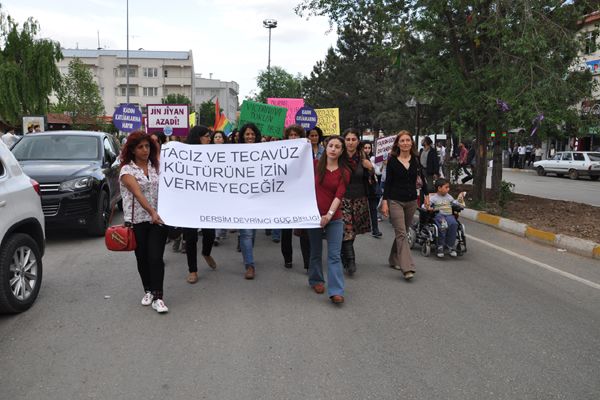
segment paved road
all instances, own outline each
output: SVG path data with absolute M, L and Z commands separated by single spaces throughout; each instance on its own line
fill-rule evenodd
M 591 181 L 585 177 L 575 181 L 566 177 L 560 178 L 552 175 L 544 176 L 538 176 L 534 171 L 524 170 L 521 171 L 517 170 L 503 169 L 503 180 L 511 182 L 515 184 L 515 192 L 545 198 L 560 200 L 573 201 L 600 207 L 600 181 Z M 487 178 L 487 185 L 491 188 L 491 170 L 489 168 Z
M 23 315 L 0 317 L 0 390 L 4 399 L 413 399 L 599 399 L 600 390 L 600 263 L 531 243 L 493 229 L 467 222 L 467 231 L 471 237 L 469 253 L 459 260 L 424 258 L 415 251 L 418 270 L 415 280 L 409 284 L 385 264 L 392 234 L 386 222 L 382 241 L 365 235 L 357 240 L 359 273 L 347 282 L 347 302 L 339 309 L 311 291 L 298 261 L 292 270 L 284 270 L 278 248 L 261 233 L 257 241 L 257 280 L 244 281 L 241 262 L 232 238 L 213 252 L 220 267 L 215 271 L 201 267 L 198 285 L 186 284 L 185 256 L 167 251 L 166 300 L 172 311 L 163 316 L 138 304 L 142 294 L 132 254 L 108 253 L 101 240 L 62 235 L 49 239 L 43 289 L 35 306 Z M 563 274 L 548 270 L 547 266 L 559 268 Z

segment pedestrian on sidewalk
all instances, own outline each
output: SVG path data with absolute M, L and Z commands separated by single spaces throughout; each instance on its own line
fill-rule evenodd
M 534 152 L 535 162 L 539 161 L 542 159 L 543 151 L 540 145 L 537 145 L 535 148 Z
M 371 231 L 369 208 L 366 187 L 370 176 L 374 174 L 374 170 L 370 161 L 366 158 L 359 141 L 359 131 L 354 128 L 349 128 L 344 131 L 343 137 L 345 142 L 346 155 L 352 170 L 352 172 L 342 203 L 342 212 L 344 224 L 344 238 L 342 244 L 342 260 L 345 270 L 349 275 L 353 275 L 356 271 L 354 241 L 357 235 L 363 234 Z
M 183 237 L 185 241 L 185 247 L 188 269 L 188 275 L 186 279 L 188 283 L 193 284 L 198 281 L 197 251 L 198 235 L 198 228 L 183 228 Z M 217 265 L 211 254 L 216 234 L 215 229 L 209 228 L 202 228 L 202 255 L 208 265 L 212 270 L 216 269 Z M 207 127 L 200 125 L 195 125 L 189 132 L 186 143 L 190 145 L 203 145 L 210 144 L 211 138 L 211 133 Z
M 518 152 L 519 158 L 518 167 L 519 169 L 523 169 L 525 166 L 526 150 L 526 146 L 519 144 L 518 147 Z
M 415 267 L 407 237 L 417 206 L 417 175 L 424 181 L 424 175 L 419 167 L 420 160 L 414 149 L 414 144 L 411 132 L 404 130 L 399 132 L 394 142 L 387 166 L 386 173 L 386 178 L 381 209 L 384 216 L 390 218 L 394 228 L 395 236 L 388 260 L 390 267 L 401 270 L 406 281 L 411 280 L 415 273 Z M 422 188 L 425 206 L 429 207 L 429 198 L 426 184 Z
M 239 229 L 240 241 L 240 247 L 245 268 L 245 279 L 252 280 L 255 278 L 255 265 L 254 261 L 253 250 L 256 234 L 256 229 Z M 239 144 L 252 143 L 261 143 L 261 133 L 257 126 L 253 123 L 247 123 L 241 127 L 239 135 Z
M 325 279 L 323 274 L 322 255 L 323 239 L 325 238 L 327 245 L 327 288 L 328 296 L 334 304 L 340 304 L 344 302 L 344 276 L 340 256 L 344 231 L 344 224 L 341 210 L 343 197 L 350 179 L 351 170 L 347 157 L 345 142 L 340 136 L 329 136 L 324 142 L 325 151 L 320 159 L 314 161 L 315 169 L 315 189 L 318 209 L 321 216 L 320 227 L 307 230 L 310 241 L 310 252 L 309 285 L 318 295 L 325 292 Z
M 163 300 L 164 265 L 163 258 L 167 235 L 167 228 L 157 212 L 159 176 L 158 146 L 150 136 L 141 130 L 129 134 L 120 154 L 121 168 L 119 176 L 120 188 L 123 199 L 124 221 L 132 225 L 137 245 L 135 251 L 137 266 L 145 294 L 142 299 L 141 304 L 145 306 L 151 305 L 159 314 L 169 311 Z

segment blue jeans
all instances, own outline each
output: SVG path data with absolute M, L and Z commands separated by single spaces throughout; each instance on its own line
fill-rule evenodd
M 330 222 L 323 228 L 307 229 L 310 242 L 309 284 L 313 286 L 319 283 L 325 283 L 322 262 L 323 232 L 324 230 L 327 243 L 327 256 L 328 294 L 330 297 L 336 295 L 344 295 L 344 277 L 340 254 L 343 236 L 343 222 L 341 218 Z
M 271 234 L 272 241 L 273 240 L 281 240 L 281 229 L 272 229 Z
M 254 267 L 253 251 L 253 247 L 256 235 L 256 229 L 239 229 L 240 239 L 240 246 L 243 258 L 244 263 L 246 267 L 250 266 Z
M 434 220 L 438 228 L 439 235 L 438 238 L 438 247 L 446 246 L 451 249 L 455 249 L 456 245 L 456 241 L 458 225 L 457 221 L 453 215 L 445 215 L 438 213 Z M 442 229 L 442 222 L 445 218 L 447 225 L 447 229 Z

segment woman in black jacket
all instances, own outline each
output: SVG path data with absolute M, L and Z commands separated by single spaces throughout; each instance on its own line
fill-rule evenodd
M 415 152 L 412 136 L 409 131 L 403 130 L 398 135 L 393 145 L 386 169 L 386 176 L 381 211 L 386 218 L 389 214 L 395 233 L 395 237 L 388 260 L 390 267 L 398 269 L 403 272 L 405 280 L 409 280 L 413 278 L 415 271 L 415 267 L 407 237 L 417 206 L 417 177 L 424 179 L 423 172 L 420 166 L 419 158 Z M 429 200 L 427 188 L 423 185 L 422 190 L 425 197 L 425 206 L 429 207 Z
M 426 178 L 428 192 L 434 192 L 434 184 L 435 180 L 439 177 L 439 161 L 436 149 L 432 146 L 433 142 L 429 137 L 425 137 L 422 141 L 423 148 L 420 150 L 419 157 L 420 163 Z

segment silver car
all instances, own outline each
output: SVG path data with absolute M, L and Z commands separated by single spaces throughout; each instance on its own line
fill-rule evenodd
M 538 161 L 533 164 L 539 176 L 544 176 L 548 173 L 553 173 L 560 177 L 568 175 L 570 179 L 578 180 L 580 176 L 589 176 L 591 180 L 597 181 L 600 176 L 600 152 L 566 151 L 559 152 L 551 159 Z

